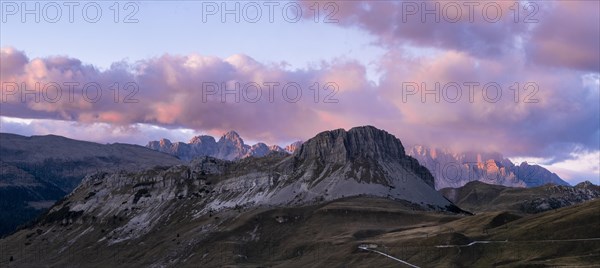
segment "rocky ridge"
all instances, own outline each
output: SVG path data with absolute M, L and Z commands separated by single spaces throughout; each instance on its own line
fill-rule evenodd
M 291 144 L 284 149 L 277 145 L 268 145 L 264 143 L 258 143 L 251 146 L 244 143 L 244 141 L 238 133 L 234 131 L 230 131 L 221 136 L 217 142 L 213 136 L 204 135 L 193 137 L 188 143 L 180 142 L 172 142 L 168 139 L 162 139 L 158 141 L 151 141 L 145 146 L 151 149 L 173 155 L 185 161 L 190 161 L 198 157 L 208 156 L 226 160 L 235 160 L 250 157 L 262 157 L 267 155 L 272 152 L 282 152 L 293 153 L 299 145 L 298 142 Z

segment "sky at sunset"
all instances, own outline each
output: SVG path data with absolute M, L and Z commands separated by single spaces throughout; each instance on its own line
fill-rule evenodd
M 571 183 L 587 180 L 600 184 L 600 1 L 539 1 L 535 2 L 495 1 L 442 2 L 418 1 L 346 1 L 252 2 L 164 1 L 100 2 L 83 12 L 84 1 L 70 14 L 65 2 L 54 2 L 58 6 L 45 6 L 45 2 L 2 2 L 0 77 L 2 96 L 0 110 L 0 131 L 28 135 L 56 134 L 71 138 L 105 143 L 124 142 L 144 145 L 149 141 L 165 137 L 175 141 L 187 141 L 194 135 L 207 134 L 216 136 L 233 129 L 250 143 L 261 141 L 271 144 L 285 145 L 297 140 L 305 140 L 324 130 L 372 125 L 390 132 L 407 144 L 421 144 L 460 151 L 496 151 L 513 160 L 540 164 Z M 39 14 L 23 14 L 23 8 L 35 9 L 39 3 Z M 223 8 L 235 10 L 237 2 L 240 11 L 223 15 Z

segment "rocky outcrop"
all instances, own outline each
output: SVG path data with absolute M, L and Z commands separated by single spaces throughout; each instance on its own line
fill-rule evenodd
M 353 128 L 347 131 L 340 129 L 320 133 L 315 137 L 306 142 L 296 151 L 295 156 L 298 161 L 306 162 L 323 163 L 331 165 L 345 165 L 348 163 L 353 163 L 357 164 L 352 168 L 358 168 L 363 165 L 366 166 L 384 166 L 390 163 L 398 163 L 401 167 L 407 171 L 418 175 L 424 182 L 433 187 L 434 185 L 434 178 L 427 169 L 419 164 L 417 160 L 405 154 L 404 148 L 399 139 L 385 131 L 370 126 Z M 384 178 L 386 175 L 377 175 Z
M 392 135 L 384 131 L 370 126 L 353 128 L 348 131 L 341 129 L 323 132 L 303 144 L 297 154 L 298 159 L 307 159 L 314 158 L 333 163 L 343 163 L 354 160 L 361 159 L 385 160 L 394 159 L 400 159 L 406 157 L 403 146 L 400 141 Z

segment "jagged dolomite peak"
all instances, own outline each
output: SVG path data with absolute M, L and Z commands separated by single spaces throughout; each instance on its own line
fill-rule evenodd
M 270 146 L 264 143 L 258 143 L 252 146 L 245 144 L 241 136 L 236 131 L 230 131 L 221 136 L 217 142 L 213 136 L 204 135 L 193 137 L 188 143 L 180 142 L 174 143 L 167 139 L 162 139 L 158 141 L 151 141 L 145 146 L 151 149 L 173 155 L 185 161 L 190 161 L 199 157 L 209 156 L 225 160 L 236 160 L 248 157 L 262 157 L 274 152 L 285 152 L 292 153 L 301 145 L 301 141 L 289 145 L 284 149 L 277 145 Z
M 442 149 L 429 148 L 424 146 L 413 146 L 408 149 L 406 153 L 415 158 L 431 172 L 435 178 L 435 185 L 436 189 L 440 189 L 449 187 L 456 188 L 464 185 L 471 181 L 479 181 L 491 184 L 513 187 L 534 187 L 543 185 L 549 183 L 560 185 L 569 185 L 557 175 L 538 165 L 531 165 L 526 162 L 516 165 L 499 153 L 487 153 L 473 152 L 457 153 Z

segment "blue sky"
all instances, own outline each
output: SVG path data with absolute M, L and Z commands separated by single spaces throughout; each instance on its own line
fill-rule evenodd
M 248 22 L 241 17 L 238 24 L 233 15 L 227 15 L 224 23 L 219 15 L 206 15 L 207 22 L 202 22 L 203 7 L 201 1 L 157 1 L 133 2 L 140 8 L 130 19 L 136 19 L 138 23 L 124 23 L 126 14 L 133 12 L 133 8 L 121 11 L 119 23 L 114 23 L 114 12 L 111 8 L 113 1 L 99 2 L 103 11 L 101 19 L 96 23 L 87 23 L 82 15 L 75 12 L 73 24 L 69 22 L 68 15 L 64 14 L 57 23 L 46 23 L 43 18 L 37 24 L 31 14 L 26 17 L 26 23 L 22 23 L 19 14 L 7 16 L 7 22 L 2 24 L 1 47 L 12 46 L 26 51 L 29 57 L 42 57 L 52 55 L 66 55 L 94 65 L 100 68 L 108 68 L 112 63 L 123 60 L 130 62 L 160 56 L 166 53 L 187 55 L 193 53 L 216 56 L 224 58 L 236 54 L 246 54 L 261 62 L 288 63 L 290 68 L 301 68 L 337 58 L 352 58 L 370 67 L 371 61 L 376 61 L 385 53 L 384 49 L 373 44 L 375 38 L 355 28 L 340 28 L 333 24 L 303 19 L 296 23 L 286 22 L 283 16 L 283 3 L 275 8 L 272 24 L 269 19 L 266 13 L 255 23 Z M 234 2 L 226 2 L 227 8 L 235 8 Z M 372 78 L 376 79 L 376 71 L 371 66 Z M 30 8 L 34 7 L 33 2 L 27 2 Z M 242 11 L 245 3 L 241 2 L 240 9 Z M 63 7 L 63 13 L 67 12 L 67 7 Z M 264 5 L 264 13 L 269 10 Z M 81 5 L 74 10 L 80 10 Z

